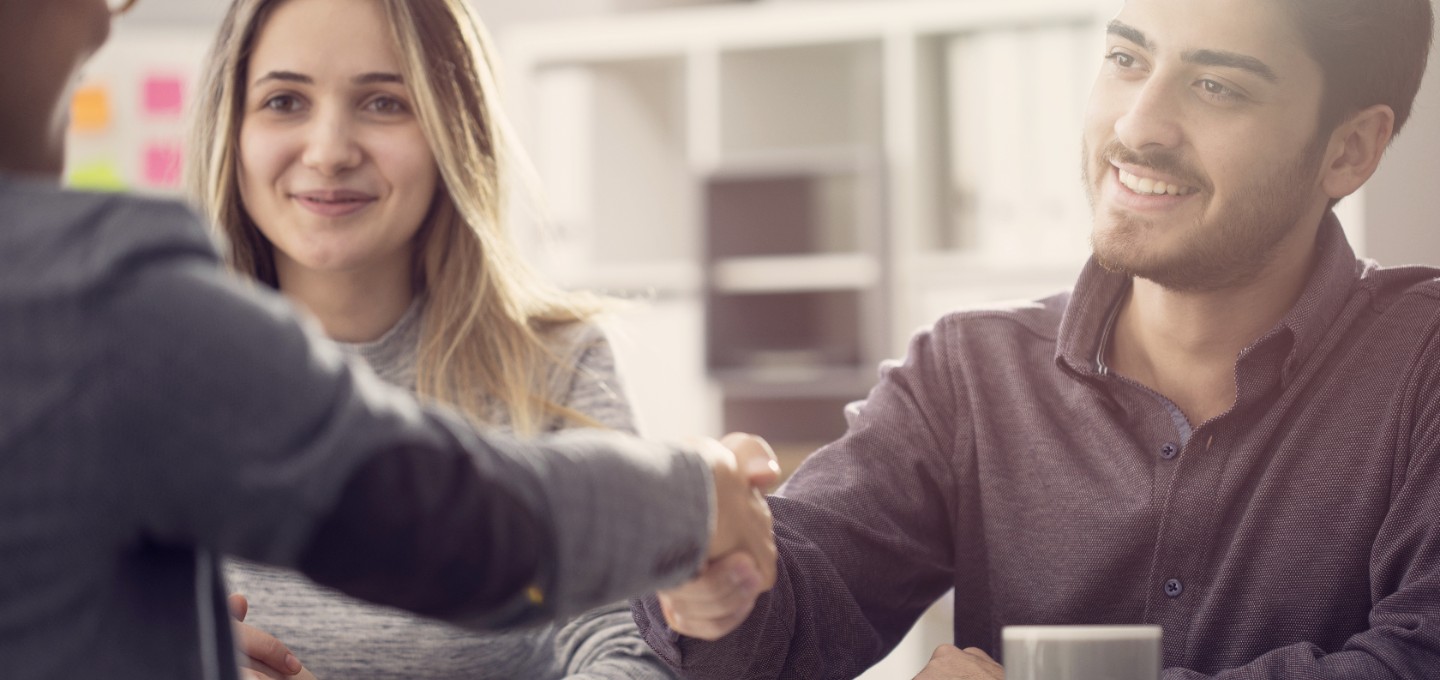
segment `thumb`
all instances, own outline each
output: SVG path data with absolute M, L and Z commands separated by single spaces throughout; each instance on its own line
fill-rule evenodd
M 729 433 L 719 441 L 734 452 L 738 468 L 751 486 L 761 489 L 768 489 L 779 483 L 780 471 L 777 458 L 771 446 L 761 437 L 745 433 Z
M 238 621 L 243 622 L 248 612 L 248 601 L 243 594 L 236 593 L 230 595 L 227 599 L 228 607 L 232 616 Z

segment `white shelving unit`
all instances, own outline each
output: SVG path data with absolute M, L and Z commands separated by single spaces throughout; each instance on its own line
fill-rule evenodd
M 1099 61 L 1101 26 L 1117 6 L 1115 0 L 865 0 L 696 7 L 525 26 L 502 42 L 513 113 L 540 170 L 557 242 L 538 258 L 566 285 L 655 296 L 678 310 L 688 304 L 700 309 L 677 334 L 705 339 L 701 365 L 658 367 L 668 385 L 699 397 L 701 416 L 684 423 L 761 431 L 789 450 L 804 451 L 843 432 L 842 420 L 814 416 L 865 394 L 880 360 L 901 354 L 911 332 L 950 308 L 1048 292 L 1069 285 L 1087 253 L 1088 212 L 1078 180 L 1079 125 L 1085 93 Z M 645 372 L 648 355 L 626 369 Z

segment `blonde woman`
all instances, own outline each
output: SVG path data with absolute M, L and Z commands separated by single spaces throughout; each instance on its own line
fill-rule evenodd
M 578 425 L 633 430 L 630 410 L 620 391 L 608 345 L 587 319 L 598 309 L 597 298 L 564 293 L 536 279 L 514 250 L 503 225 L 504 181 L 518 153 L 497 104 L 492 62 L 482 26 L 464 0 L 238 0 L 232 4 L 210 56 L 194 131 L 191 188 L 202 212 L 220 228 L 232 268 L 280 291 L 318 319 L 328 336 L 362 356 L 382 378 L 461 409 L 479 423 L 503 427 L 525 436 Z M 564 626 L 502 636 L 482 636 L 359 603 L 310 585 L 300 576 L 237 562 L 227 569 L 232 588 L 249 600 L 237 602 L 242 647 L 252 658 L 252 677 L 278 677 L 299 671 L 294 660 L 263 655 L 272 634 L 319 678 L 671 678 L 640 639 L 626 607 L 619 605 L 588 614 Z

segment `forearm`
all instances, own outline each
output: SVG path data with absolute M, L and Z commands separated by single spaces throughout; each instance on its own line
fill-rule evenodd
M 450 449 L 405 446 L 377 452 L 354 472 L 329 516 L 318 528 L 300 562 L 300 570 L 317 582 L 367 600 L 438 618 L 467 618 L 484 627 L 501 627 L 541 612 L 517 608 L 519 593 L 545 577 L 540 567 L 550 559 L 554 544 L 553 529 L 540 517 L 541 509 L 493 480 L 477 474 L 468 454 L 458 446 Z
M 1396 631 L 1380 631 L 1372 629 L 1353 638 L 1343 650 L 1329 654 L 1311 644 L 1301 643 L 1274 650 L 1243 666 L 1211 674 L 1183 668 L 1168 668 L 1162 674 L 1162 680 L 1425 680 L 1434 679 L 1440 666 L 1440 653 L 1433 640 L 1416 639 Z
M 655 594 L 632 603 L 632 611 L 649 645 L 684 677 L 702 680 L 728 680 L 738 677 L 762 679 L 792 677 L 854 677 L 884 656 L 909 627 L 932 598 L 925 595 L 929 588 L 905 586 L 910 593 L 889 598 L 899 609 L 871 605 L 864 592 L 892 592 L 894 584 L 881 583 L 894 572 L 877 568 L 867 559 L 833 558 L 841 554 L 809 538 L 794 525 L 804 525 L 811 536 L 822 534 L 839 541 L 858 539 L 839 515 L 781 498 L 772 498 L 779 555 L 776 586 L 758 598 L 750 615 L 738 629 L 712 642 L 676 634 L 668 628 Z M 874 555 L 885 553 L 881 547 L 862 541 L 855 554 Z M 906 557 L 890 553 L 892 564 L 902 564 Z
M 653 588 L 665 587 L 693 576 L 709 536 L 711 488 L 708 469 L 695 453 L 597 431 L 530 442 L 480 435 L 452 424 L 449 445 L 380 452 L 359 467 L 303 557 L 300 567 L 316 580 L 356 596 L 474 627 L 493 628 L 564 617 Z

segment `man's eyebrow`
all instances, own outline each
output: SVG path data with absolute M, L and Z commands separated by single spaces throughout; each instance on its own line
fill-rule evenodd
M 1273 84 L 1279 82 L 1279 78 L 1275 71 L 1264 62 L 1256 58 L 1233 52 L 1205 49 L 1184 51 L 1181 56 L 1182 60 L 1192 64 L 1240 69 L 1258 76 Z M 1118 36 L 1143 47 L 1151 52 L 1155 51 L 1155 46 L 1143 32 L 1118 20 L 1112 20 L 1107 26 L 1107 34 Z
M 1188 51 L 1182 54 L 1182 60 L 1194 64 L 1238 69 L 1246 71 L 1258 76 L 1273 84 L 1279 81 L 1278 75 L 1264 62 L 1256 58 L 1231 52 L 1201 49 Z
M 1143 32 L 1118 20 L 1112 20 L 1107 26 L 1107 34 L 1116 35 L 1136 44 L 1144 47 L 1148 50 L 1153 50 L 1153 46 Z

